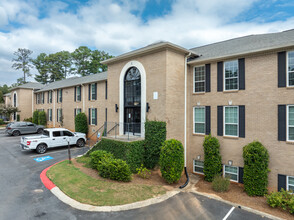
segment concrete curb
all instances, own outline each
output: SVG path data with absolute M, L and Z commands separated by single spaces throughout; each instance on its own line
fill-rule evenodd
M 155 198 L 151 198 L 146 200 L 133 203 L 129 204 L 114 206 L 95 206 L 81 203 L 71 198 L 64 193 L 48 178 L 46 174 L 49 169 L 53 166 L 56 164 L 54 164 L 49 167 L 43 170 L 40 175 L 40 178 L 45 187 L 51 191 L 57 198 L 66 204 L 74 208 L 85 211 L 100 212 L 112 212 L 123 211 L 141 208 L 144 207 L 162 202 L 168 199 L 181 192 L 181 191 L 178 190 L 170 191 L 163 195 Z

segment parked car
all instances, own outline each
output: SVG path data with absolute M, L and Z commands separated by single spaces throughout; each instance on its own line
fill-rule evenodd
M 52 128 L 48 129 L 44 129 L 43 134 L 39 136 L 23 137 L 21 139 L 20 147 L 24 150 L 36 150 L 38 154 L 42 154 L 46 152 L 48 148 L 52 148 L 57 147 L 64 146 L 68 145 L 68 143 L 71 145 L 76 145 L 79 147 L 84 147 L 86 142 L 86 134 L 78 132 L 72 132 L 64 128 Z
M 13 123 L 9 123 L 6 127 L 6 133 L 10 135 L 17 136 L 21 135 L 22 134 L 38 133 L 41 134 L 43 133 L 44 126 L 40 125 L 37 125 L 33 123 L 29 122 L 11 122 Z

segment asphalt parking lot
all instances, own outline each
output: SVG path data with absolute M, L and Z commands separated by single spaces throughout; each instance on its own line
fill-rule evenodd
M 171 198 L 161 203 L 138 209 L 120 212 L 110 212 L 106 213 L 96 212 L 89 212 L 77 210 L 65 204 L 57 199 L 50 191 L 45 188 L 40 179 L 40 174 L 42 170 L 53 164 L 62 160 L 67 159 L 67 147 L 55 149 L 48 149 L 47 153 L 43 155 L 39 155 L 34 151 L 22 151 L 19 147 L 20 137 L 12 137 L 5 134 L 4 130 L 0 130 L 0 213 L 0 219 L 6 220 L 11 219 L 52 219 L 56 220 L 65 219 L 178 219 L 250 219 L 269 219 L 264 217 L 254 214 L 238 208 L 234 208 L 227 204 L 192 193 L 182 192 Z M 81 148 L 73 147 L 71 149 L 72 157 L 85 153 L 88 149 L 88 147 Z M 34 159 L 49 155 L 52 159 L 38 162 Z

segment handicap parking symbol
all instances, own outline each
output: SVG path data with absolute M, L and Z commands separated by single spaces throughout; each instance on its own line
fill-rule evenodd
M 53 157 L 49 156 L 46 156 L 42 157 L 35 158 L 33 159 L 37 162 L 41 162 L 49 160 L 54 159 Z

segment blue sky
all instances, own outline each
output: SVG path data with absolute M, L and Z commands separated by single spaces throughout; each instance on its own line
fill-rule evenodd
M 251 34 L 258 34 L 276 32 L 294 28 L 294 2 L 290 0 L 248 0 L 244 1 L 236 0 L 151 0 L 58 0 L 0 0 L 0 85 L 14 83 L 23 73 L 11 69 L 13 52 L 20 48 L 27 48 L 33 51 L 33 58 L 42 52 L 51 53 L 63 50 L 71 51 L 80 46 L 87 46 L 93 49 L 103 50 L 113 55 L 118 55 L 147 45 L 154 42 L 162 40 L 169 41 L 184 47 L 189 48 Z M 31 70 L 34 75 L 36 70 Z

